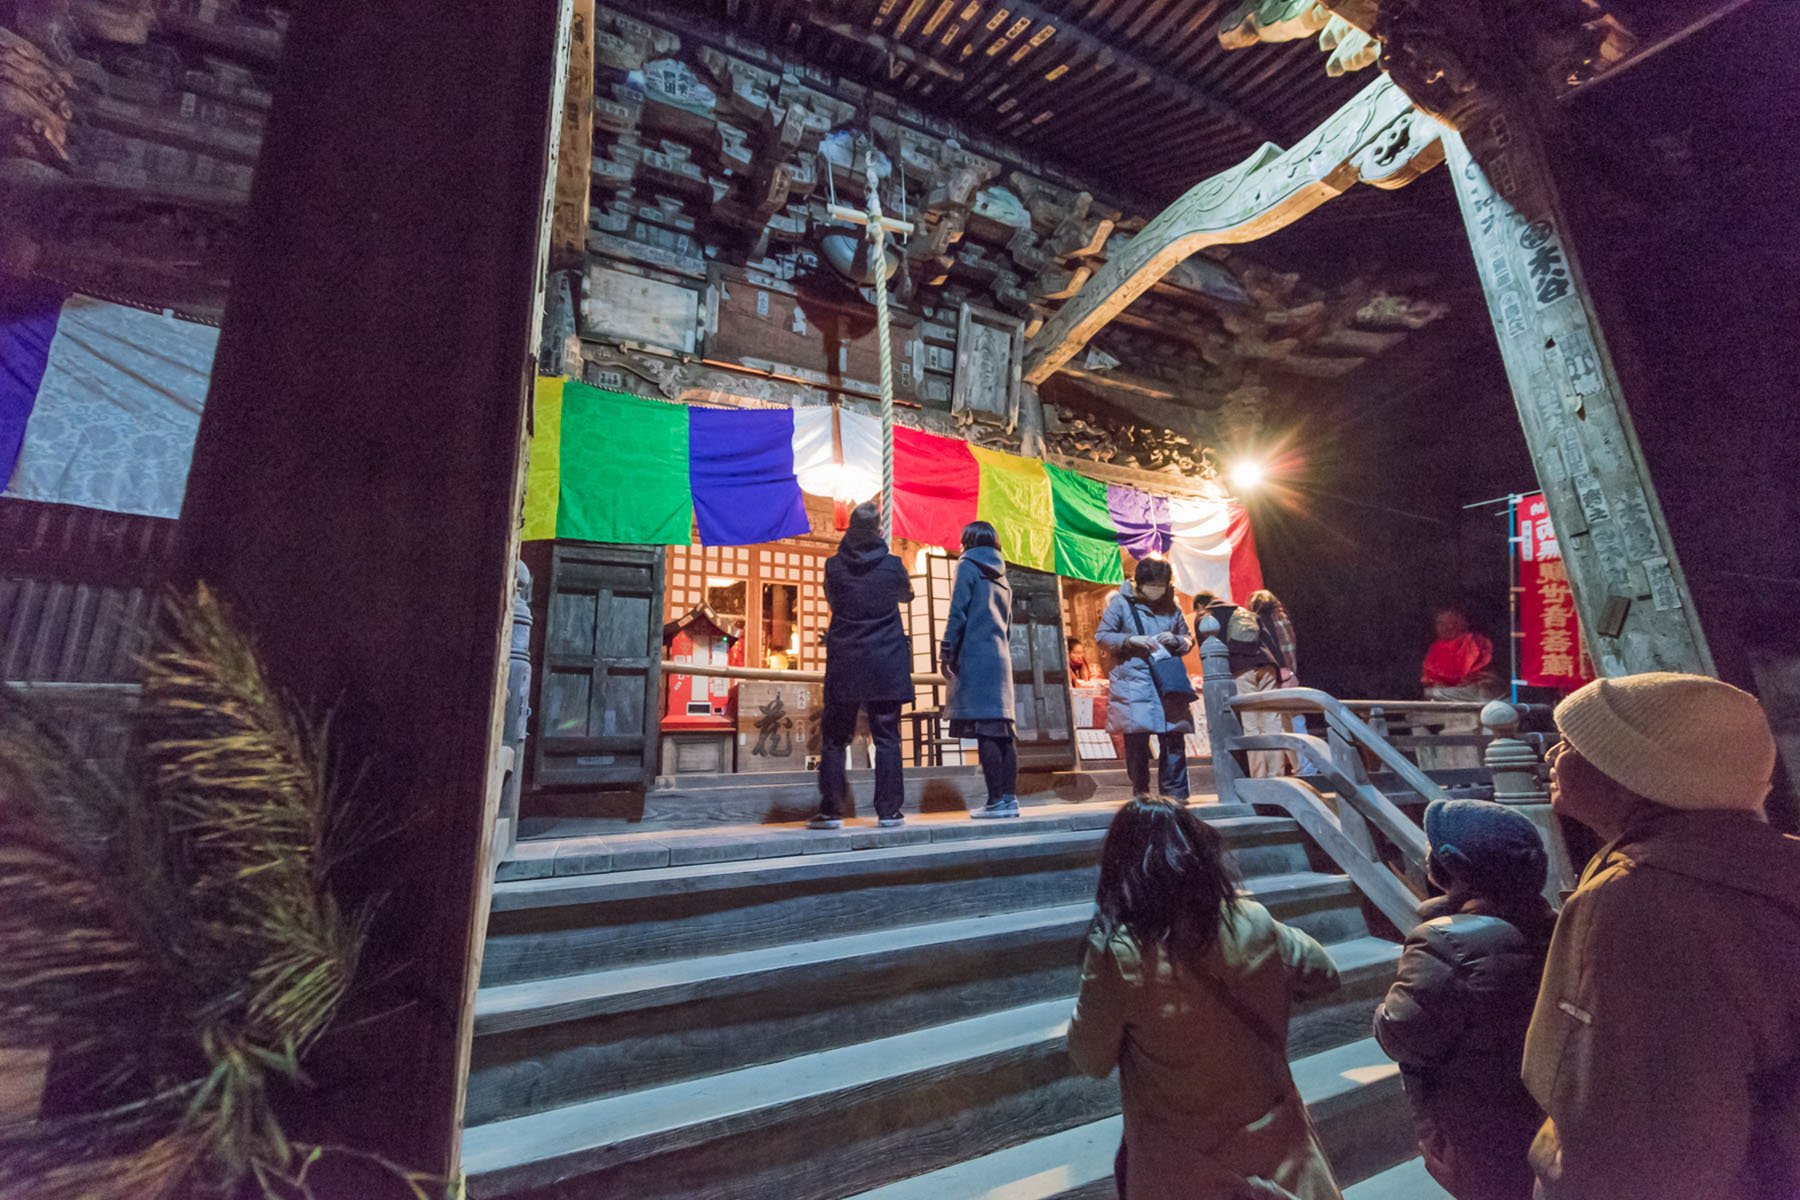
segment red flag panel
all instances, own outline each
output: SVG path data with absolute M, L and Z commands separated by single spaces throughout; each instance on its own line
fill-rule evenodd
M 979 467 L 965 442 L 898 427 L 894 428 L 894 462 L 895 484 L 893 531 L 895 536 L 952 550 L 960 549 L 962 528 L 976 518 L 980 481 Z

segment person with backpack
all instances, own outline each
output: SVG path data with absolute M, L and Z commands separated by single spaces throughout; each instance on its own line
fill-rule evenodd
M 1123 1107 L 1123 1139 L 1114 1165 L 1121 1200 L 1238 1200 L 1252 1196 L 1305 1200 L 1342 1200 L 1289 1068 L 1287 1042 L 1291 1005 L 1339 987 L 1339 972 L 1326 950 L 1310 936 L 1283 924 L 1238 890 L 1218 833 L 1183 805 L 1141 797 L 1126 804 L 1112 820 L 1102 847 L 1095 915 L 1085 940 L 1080 993 L 1067 1035 L 1072 1064 L 1083 1074 L 1103 1078 L 1118 1066 Z
M 1165 691 L 1156 674 L 1158 661 L 1164 662 L 1161 670 L 1186 678 L 1179 661 L 1195 644 L 1173 593 L 1171 567 L 1167 561 L 1148 559 L 1136 563 L 1133 580 L 1126 582 L 1105 606 L 1095 638 L 1114 663 L 1108 675 L 1107 730 L 1122 735 L 1128 779 L 1136 797 L 1150 794 L 1150 736 L 1158 738 L 1158 789 L 1162 795 L 1185 801 L 1190 794 L 1184 738 L 1193 730 L 1191 685 L 1184 695 Z
M 978 520 L 967 524 L 961 534 L 962 554 L 955 575 L 950 606 L 940 649 L 940 668 L 950 681 L 947 713 L 950 738 L 975 739 L 987 793 L 986 806 L 970 814 L 974 819 L 1002 819 L 1020 816 L 1016 792 L 1017 761 L 1014 725 L 1015 697 L 1010 635 L 1012 593 L 994 525 Z
M 1238 696 L 1273 692 L 1281 686 L 1282 647 L 1272 613 L 1258 614 L 1248 607 L 1236 605 L 1204 590 L 1194 594 L 1195 624 L 1208 615 L 1219 624 L 1219 636 L 1229 652 L 1229 663 Z M 1284 733 L 1283 715 L 1277 712 L 1239 710 L 1238 717 L 1245 734 L 1251 737 Z M 1247 756 L 1251 777 L 1269 777 L 1283 774 L 1288 762 L 1283 751 L 1250 751 Z
M 1427 1171 L 1457 1200 L 1531 1200 L 1535 1181 L 1527 1153 L 1544 1116 L 1519 1077 L 1525 1042 L 1556 917 L 1543 893 L 1549 861 L 1537 828 L 1525 815 L 1504 805 L 1478 800 L 1437 800 L 1424 810 L 1428 877 L 1446 893 L 1419 905 L 1421 922 L 1406 939 L 1395 980 L 1373 1019 L 1380 1047 L 1400 1065 Z

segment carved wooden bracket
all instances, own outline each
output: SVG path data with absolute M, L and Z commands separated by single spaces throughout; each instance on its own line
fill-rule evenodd
M 1238 166 L 1198 184 L 1157 216 L 1083 286 L 1030 341 L 1022 377 L 1035 385 L 1052 375 L 1116 315 L 1182 261 L 1207 246 L 1256 240 L 1288 224 L 1359 182 L 1385 188 L 1401 187 L 1443 160 L 1439 125 L 1421 112 L 1386 75 L 1377 78 L 1305 138 L 1286 151 L 1268 143 Z

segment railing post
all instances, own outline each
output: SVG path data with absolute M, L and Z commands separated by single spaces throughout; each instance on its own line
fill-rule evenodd
M 511 750 L 508 776 L 504 781 L 498 810 L 496 843 L 492 857 L 496 863 L 509 852 L 516 838 L 526 739 L 531 708 L 529 703 L 531 674 L 530 646 L 533 617 L 531 609 L 533 575 L 523 561 L 516 560 L 506 698 L 503 718 L 502 745 Z
M 1196 632 L 1203 640 L 1200 649 L 1203 672 L 1202 696 L 1212 754 L 1213 770 L 1219 801 L 1223 803 L 1237 803 L 1237 783 L 1245 777 L 1243 769 L 1230 749 L 1234 740 L 1242 735 L 1241 725 L 1229 702 L 1236 693 L 1236 683 L 1230 671 L 1228 649 L 1217 635 L 1220 630 L 1217 619 L 1204 615 L 1196 625 Z
M 1480 721 L 1492 738 L 1485 750 L 1485 764 L 1491 776 L 1495 801 L 1515 808 L 1534 823 L 1545 846 L 1549 864 L 1544 893 L 1553 905 L 1560 905 L 1560 896 L 1575 886 L 1576 875 L 1557 819 L 1550 805 L 1542 764 L 1533 746 L 1516 737 L 1520 720 L 1517 710 L 1505 700 L 1495 700 L 1482 709 Z
M 1371 783 L 1360 751 L 1333 723 L 1327 721 L 1327 739 L 1333 765 L 1339 774 L 1354 786 Z M 1372 835 L 1364 818 L 1348 798 L 1340 797 L 1336 806 L 1339 823 L 1348 839 L 1371 860 L 1380 861 Z

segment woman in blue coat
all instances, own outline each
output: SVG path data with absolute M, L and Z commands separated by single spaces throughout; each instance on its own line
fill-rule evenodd
M 1184 736 L 1194 728 L 1187 700 L 1162 698 L 1151 675 L 1150 659 L 1160 651 L 1180 658 L 1194 646 L 1188 625 L 1173 594 L 1171 567 L 1166 561 L 1148 559 L 1138 562 L 1133 579 L 1108 601 L 1095 638 L 1115 663 L 1109 674 L 1107 729 L 1123 736 L 1128 777 L 1135 796 L 1149 795 L 1149 737 L 1156 734 L 1159 745 L 1158 784 L 1163 797 L 1185 800 L 1189 795 Z
M 982 520 L 967 524 L 961 536 L 963 551 L 957 570 L 940 656 L 941 670 L 951 680 L 947 710 L 951 738 L 975 738 L 988 795 L 986 807 L 971 814 L 976 819 L 1017 817 L 1013 670 L 1010 644 L 1011 590 L 994 526 Z

